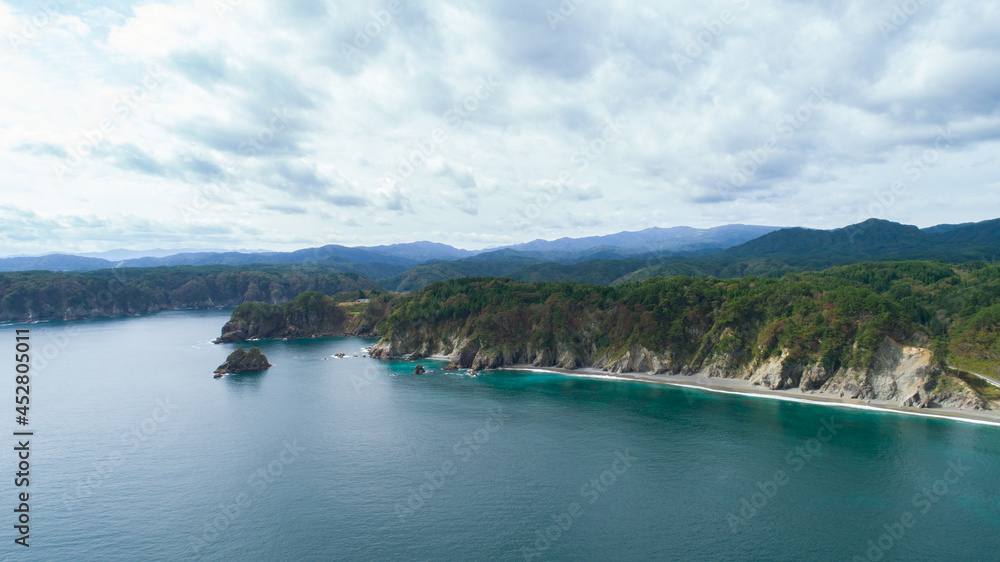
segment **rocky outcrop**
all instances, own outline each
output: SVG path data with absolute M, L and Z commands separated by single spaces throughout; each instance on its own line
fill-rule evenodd
M 264 370 L 272 366 L 262 352 L 256 347 L 252 347 L 246 352 L 241 346 L 228 356 L 226 361 L 214 371 L 218 375 Z
M 414 374 L 418 375 L 425 374 L 426 372 L 425 368 L 420 364 L 417 364 L 414 370 Z
M 223 327 L 221 335 L 213 343 L 227 343 L 267 339 L 284 339 L 351 336 L 359 335 L 366 336 L 373 335 L 373 326 L 367 326 L 358 318 L 362 315 L 348 315 L 330 296 L 317 292 L 306 292 L 287 303 L 281 306 L 262 303 L 252 303 L 241 305 L 235 309 L 231 318 Z
M 941 374 L 940 369 L 932 364 L 932 353 L 927 349 L 902 346 L 887 338 L 881 345 L 875 355 L 873 367 L 864 371 L 854 368 L 839 370 L 831 375 L 819 389 L 823 392 L 847 398 L 888 401 L 903 405 L 924 404 L 929 408 L 935 398 L 927 396 L 926 388 L 933 379 Z

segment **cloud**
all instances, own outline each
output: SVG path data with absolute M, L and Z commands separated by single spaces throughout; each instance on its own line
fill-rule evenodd
M 14 151 L 18 151 L 25 152 L 39 156 L 52 156 L 63 159 L 67 158 L 69 155 L 63 146 L 54 143 L 46 142 L 38 143 L 26 143 L 13 148 Z
M 859 220 L 895 181 L 906 185 L 894 204 L 879 208 L 880 217 L 925 225 L 995 218 L 976 198 L 1000 173 L 995 155 L 1000 134 L 999 11 L 986 1 L 925 3 L 902 21 L 892 21 L 892 6 L 878 3 L 715 0 L 700 3 L 429 0 L 403 3 L 391 14 L 387 0 L 224 4 L 184 0 L 173 2 L 87 4 L 59 3 L 59 16 L 0 55 L 4 122 L 0 129 L 0 156 L 7 185 L 33 188 L 5 193 L 5 204 L 38 212 L 17 218 L 21 240 L 5 239 L 12 252 L 27 248 L 133 244 L 135 234 L 155 245 L 258 247 L 351 240 L 374 244 L 424 238 L 430 221 L 443 242 L 458 244 L 519 242 L 538 237 L 581 236 L 654 226 L 712 226 L 731 222 L 835 227 Z M 162 80 L 120 115 L 119 103 L 137 90 L 148 68 L 163 68 Z M 0 24 L 16 33 L 33 9 L 0 2 Z M 92 150 L 85 142 L 109 118 L 116 124 Z M 422 155 L 412 174 L 399 174 L 400 161 L 418 150 Z M 77 155 L 83 146 L 85 157 L 65 174 L 52 169 Z M 606 139 L 607 122 L 620 123 L 620 135 Z M 381 227 L 360 233 L 359 224 Z
M 269 176 L 268 185 L 289 195 L 295 196 L 298 200 L 307 199 L 319 200 L 341 207 L 364 207 L 369 205 L 368 200 L 352 193 L 352 189 L 346 179 L 332 170 L 328 174 L 321 172 L 314 163 L 300 161 L 279 161 L 269 166 Z

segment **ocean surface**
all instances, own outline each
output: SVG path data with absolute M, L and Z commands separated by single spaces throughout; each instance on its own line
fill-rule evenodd
M 143 317 L 31 325 L 30 487 L 15 489 L 14 345 L 14 325 L 0 326 L 7 410 L 0 509 L 4 541 L 0 559 L 31 560 L 1000 560 L 1000 427 L 720 394 L 633 382 L 579 378 L 546 373 L 501 371 L 475 378 L 442 371 L 440 362 L 422 361 L 429 373 L 413 375 L 414 363 L 355 358 L 372 339 L 332 339 L 256 342 L 274 366 L 266 372 L 212 379 L 212 372 L 237 345 L 213 345 L 229 311 L 178 311 Z M 14 544 L 15 493 L 30 490 L 30 549 Z

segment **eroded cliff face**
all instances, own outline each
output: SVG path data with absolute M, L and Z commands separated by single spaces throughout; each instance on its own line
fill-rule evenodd
M 354 315 L 348 314 L 329 297 L 319 292 L 306 292 L 284 305 L 278 306 L 256 303 L 240 306 L 234 310 L 231 320 L 223 326 L 222 333 L 215 343 L 250 341 L 260 339 L 282 339 L 349 336 L 371 336 L 373 331 L 371 326 L 360 314 Z
M 799 391 L 853 399 L 883 401 L 905 407 L 928 408 L 940 407 L 967 410 L 1000 409 L 1000 403 L 987 401 L 965 382 L 945 372 L 933 362 L 931 350 L 918 347 L 903 346 L 887 338 L 879 347 L 872 367 L 864 370 L 852 367 L 831 368 L 789 360 L 787 351 L 754 364 L 741 365 L 726 353 L 708 354 L 711 359 L 697 364 L 680 362 L 670 354 L 636 346 L 624 349 L 598 351 L 593 343 L 581 343 L 571 346 L 560 342 L 552 348 L 537 349 L 527 346 L 504 350 L 486 349 L 478 342 L 462 337 L 435 337 L 423 329 L 410 332 L 394 333 L 384 338 L 373 347 L 371 356 L 382 359 L 405 357 L 416 359 L 433 355 L 447 356 L 454 368 L 486 369 L 517 365 L 566 368 L 595 368 L 614 373 L 679 374 L 700 374 L 718 378 L 741 379 L 770 390 Z

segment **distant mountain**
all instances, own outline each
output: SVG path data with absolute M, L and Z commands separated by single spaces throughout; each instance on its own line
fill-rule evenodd
M 158 249 L 140 250 L 117 249 L 101 252 L 83 253 L 73 254 L 80 256 L 98 258 L 114 262 L 145 257 L 164 257 L 177 254 L 189 253 L 225 252 L 228 250 L 218 249 L 191 249 L 187 248 L 179 249 Z
M 777 277 L 790 272 L 816 270 L 868 261 L 938 260 L 955 263 L 979 260 L 997 260 L 1000 255 L 1000 220 L 927 230 L 873 218 L 863 223 L 833 230 L 814 230 L 802 228 L 780 229 L 721 252 L 708 255 L 680 255 L 663 252 L 631 254 L 620 248 L 601 247 L 600 251 L 516 251 L 510 248 L 482 254 L 463 260 L 422 264 L 381 282 L 389 289 L 401 291 L 417 290 L 431 282 L 462 277 L 503 276 L 526 282 L 553 281 L 571 281 L 590 284 L 612 285 L 655 277 L 687 276 L 729 278 L 748 276 Z M 540 248 L 551 247 L 544 244 L 514 246 Z M 593 258 L 587 259 L 586 252 L 592 252 Z
M 473 251 L 425 241 L 402 244 L 360 247 L 331 245 L 288 252 L 185 252 L 162 256 L 152 255 L 115 261 L 93 257 L 58 254 L 0 259 L 0 271 L 50 270 L 55 271 L 91 270 L 119 267 L 280 264 L 314 266 L 363 275 L 380 281 L 391 290 L 410 291 L 435 281 L 468 276 L 509 276 L 528 281 L 551 279 L 598 283 L 619 282 L 655 276 L 681 274 L 726 277 L 748 275 L 768 275 L 868 261 L 935 259 L 954 262 L 1000 258 L 1000 220 L 954 225 L 941 225 L 925 229 L 874 219 L 835 230 L 736 225 L 704 229 L 686 227 L 658 228 L 581 238 L 564 238 L 552 241 L 541 240 L 483 251 Z M 106 255 L 122 257 L 131 250 L 115 250 Z
M 196 253 L 178 254 L 161 258 L 148 257 L 121 261 L 118 267 L 148 267 L 182 265 L 241 265 L 262 263 L 285 264 L 357 263 L 381 263 L 406 267 L 417 265 L 418 261 L 396 256 L 378 253 L 358 248 L 354 248 L 337 245 L 328 245 L 316 248 L 310 248 L 289 252 L 271 252 L 249 253 L 232 252 L 218 253 Z
M 358 261 L 351 261 L 338 254 L 325 252 L 319 248 L 290 253 L 245 254 L 236 252 L 180 254 L 163 258 L 148 257 L 116 262 L 101 259 L 59 254 L 36 257 L 0 258 L 0 272 L 37 271 L 89 271 L 119 268 L 134 268 L 213 265 L 293 265 L 308 268 L 317 268 L 333 272 L 353 273 L 373 279 L 379 279 L 397 274 L 417 263 L 392 256 L 351 253 L 352 257 L 362 258 Z
M 120 267 L 152 267 L 190 265 L 235 265 L 268 264 L 339 265 L 338 270 L 357 272 L 366 275 L 388 276 L 423 262 L 435 260 L 459 259 L 475 255 L 477 252 L 459 249 L 443 244 L 428 242 L 366 247 L 350 247 L 339 245 L 330 245 L 287 252 L 253 251 L 173 251 L 157 249 L 151 250 L 113 250 L 87 256 L 62 254 L 28 257 L 0 258 L 0 271 L 26 271 L 30 270 L 75 271 L 105 269 Z M 386 266 L 373 271 L 371 266 L 361 268 L 360 264 L 379 264 Z
M 581 238 L 564 238 L 553 241 L 536 240 L 528 243 L 477 251 L 461 249 L 444 244 L 425 241 L 386 245 L 354 247 L 331 245 L 288 252 L 181 250 L 132 250 L 118 249 L 105 252 L 76 255 L 58 254 L 0 259 L 0 271 L 50 270 L 57 271 L 92 270 L 119 267 L 150 267 L 190 265 L 309 264 L 339 264 L 341 270 L 370 274 L 371 268 L 351 267 L 350 264 L 383 264 L 389 268 L 378 272 L 390 275 L 420 264 L 441 261 L 455 261 L 486 254 L 490 260 L 509 257 L 495 253 L 504 250 L 520 253 L 516 261 L 528 264 L 531 260 L 569 264 L 598 259 L 608 260 L 623 259 L 647 252 L 698 254 L 713 253 L 773 231 L 775 227 L 729 225 L 710 229 L 697 229 L 689 227 L 658 228 Z M 488 271 L 506 271 L 508 267 L 490 267 Z M 460 266 L 457 270 L 465 270 L 471 266 Z
M 633 253 L 658 252 L 686 253 L 722 250 L 748 241 L 779 229 L 778 227 L 743 225 L 736 224 L 717 227 L 709 229 L 698 229 L 684 226 L 669 228 L 651 228 L 640 231 L 627 231 L 609 235 L 578 238 L 561 238 L 553 241 L 537 240 L 531 242 L 509 246 L 507 248 L 522 251 L 580 251 L 600 247 L 614 248 Z
M 425 241 L 417 242 L 355 248 L 380 254 L 394 256 L 422 262 L 437 260 L 451 260 L 460 259 L 472 256 L 480 252 L 455 248 L 449 245 Z
M 924 232 L 929 233 L 940 233 L 949 231 L 964 227 L 972 225 L 976 223 L 963 223 L 961 224 L 943 224 L 930 227 L 923 229 Z
M 1000 219 L 996 219 L 977 223 L 960 225 L 940 233 L 940 237 L 944 244 L 953 249 L 957 249 L 963 246 L 978 246 L 982 248 L 992 248 L 993 252 L 988 259 L 996 259 L 997 255 L 996 249 L 1000 242 Z
M 791 256 L 802 258 L 817 257 L 863 259 L 910 251 L 926 246 L 931 235 L 922 232 L 919 228 L 872 218 L 866 222 L 834 230 L 813 230 L 801 228 L 792 228 L 779 230 L 725 251 L 720 255 L 735 257 L 753 257 L 757 258 Z
M 498 276 L 508 276 L 526 266 L 540 263 L 544 260 L 523 253 L 506 249 L 475 255 L 461 260 L 429 262 L 415 266 L 399 274 L 379 281 L 385 288 L 393 291 L 404 292 L 416 290 L 434 282 L 463 277 Z
M 905 259 L 939 259 L 947 261 L 964 261 L 978 259 L 991 259 L 1000 247 L 1000 219 L 972 224 L 922 230 L 917 227 L 878 219 L 871 219 L 862 223 L 828 231 L 795 228 L 779 230 L 720 253 L 719 258 L 774 258 L 804 261 L 818 260 L 824 265 L 836 265 L 867 260 Z
M 105 269 L 113 266 L 112 262 L 103 259 L 62 254 L 50 254 L 45 256 L 0 258 L 0 271 L 25 271 L 38 270 L 61 271 L 79 271 Z

